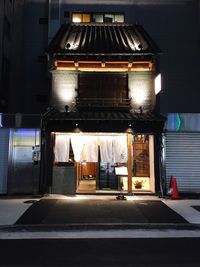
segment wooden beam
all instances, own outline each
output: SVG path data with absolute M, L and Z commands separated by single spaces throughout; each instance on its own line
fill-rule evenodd
M 77 62 L 70 60 L 56 60 L 54 63 L 54 68 L 58 70 L 70 70 L 91 71 L 105 71 L 103 72 L 112 71 L 152 71 L 153 69 L 153 63 L 149 61 L 140 61 L 129 63 L 131 62 L 125 61 L 108 61 L 104 62 L 100 61 L 75 61 Z
M 128 194 L 130 195 L 134 194 L 132 192 L 132 175 L 133 163 L 133 159 L 132 144 L 132 133 L 128 133 L 127 135 L 128 143 L 128 160 L 127 164 L 128 174 Z
M 79 62 L 74 62 L 75 69 L 78 70 L 79 66 Z

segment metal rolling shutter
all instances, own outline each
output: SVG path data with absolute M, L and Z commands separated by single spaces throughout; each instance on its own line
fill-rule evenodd
M 8 160 L 9 142 L 9 129 L 0 129 L 0 194 L 6 194 L 7 192 L 7 180 L 8 164 Z
M 169 186 L 170 177 L 172 176 L 176 178 L 179 191 L 181 192 L 196 193 L 200 193 L 200 133 L 180 133 L 170 132 L 166 134 L 166 171 L 167 183 Z

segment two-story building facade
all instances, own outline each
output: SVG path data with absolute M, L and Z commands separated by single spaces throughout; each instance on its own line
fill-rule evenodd
M 43 190 L 53 193 L 69 193 L 70 189 L 77 193 L 102 193 L 123 191 L 130 194 L 134 192 L 158 193 L 160 189 L 160 176 L 159 169 L 161 148 L 160 139 L 164 124 L 164 119 L 156 111 L 156 95 L 159 90 L 159 82 L 160 76 L 157 69 L 157 62 L 160 50 L 140 24 L 127 24 L 121 21 L 117 22 L 112 21 L 108 23 L 102 22 L 73 23 L 63 24 L 49 45 L 48 52 L 51 67 L 52 83 L 51 104 L 53 108 L 43 119 L 43 178 L 42 184 Z

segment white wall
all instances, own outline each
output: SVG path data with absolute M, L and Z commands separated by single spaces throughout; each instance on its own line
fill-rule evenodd
M 71 110 L 75 104 L 75 98 L 77 94 L 78 82 L 78 75 L 76 71 L 70 71 L 72 72 L 66 71 L 52 71 L 52 91 L 51 98 L 50 102 L 52 106 L 55 106 L 58 110 L 63 111 L 65 111 L 65 105 L 69 105 L 69 110 Z
M 142 107 L 144 112 L 146 112 L 150 111 L 154 109 L 155 99 L 154 86 L 152 74 L 148 72 L 129 72 L 128 77 L 129 97 L 131 99 L 133 110 L 139 112 L 139 107 L 141 106 Z

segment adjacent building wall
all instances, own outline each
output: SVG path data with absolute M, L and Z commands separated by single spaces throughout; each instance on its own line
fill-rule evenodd
M 39 190 L 39 166 L 40 162 L 34 162 L 33 155 L 33 148 L 40 145 L 40 129 L 20 129 L 10 129 L 9 150 L 8 172 L 7 185 L 7 192 L 9 195 L 16 194 L 38 194 Z
M 8 160 L 9 142 L 9 129 L 4 128 L 0 128 L 0 194 L 6 194 L 7 192 L 7 182 L 8 164 Z
M 7 111 L 8 103 L 8 102 L 10 98 L 10 87 L 11 71 L 12 53 L 11 55 L 12 49 L 12 45 L 13 23 L 13 17 L 14 9 L 13 11 L 14 3 L 10 1 L 1 1 L 0 6 L 0 108 L 2 112 L 3 112 Z
M 4 1 L 0 1 L 0 40 L 2 40 L 0 43 L 0 87 L 2 84 L 2 63 L 3 49 L 3 27 L 4 11 Z M 2 93 L 2 89 L 0 89 L 0 93 Z
M 49 93 L 50 87 L 47 64 L 45 54 L 48 42 L 48 0 L 26 0 L 24 5 L 23 30 L 23 58 L 22 67 L 21 71 L 23 72 L 22 86 L 23 98 L 26 100 L 21 103 L 21 112 L 26 113 L 43 113 L 49 105 Z
M 48 13 L 49 17 L 48 24 L 48 43 L 50 42 L 56 33 L 60 26 L 60 10 L 61 0 L 49 0 L 49 8 Z
M 178 190 L 183 193 L 200 193 L 200 133 L 200 114 L 185 113 L 169 113 L 166 125 L 165 142 L 166 151 L 165 155 L 166 179 L 166 188 L 169 189 L 170 185 L 170 179 L 172 175 L 177 181 Z

